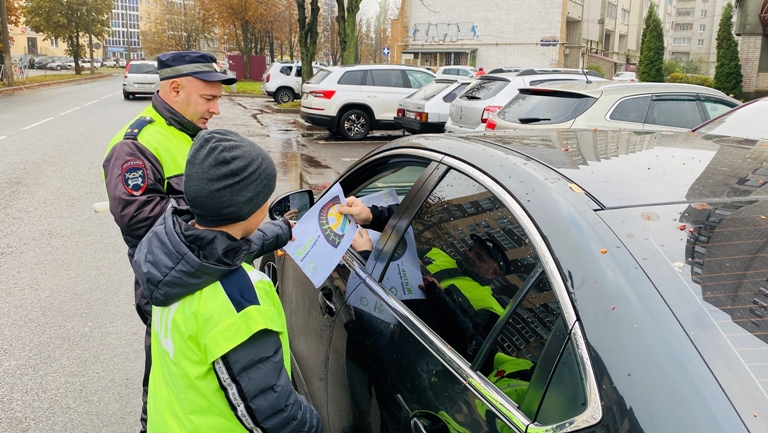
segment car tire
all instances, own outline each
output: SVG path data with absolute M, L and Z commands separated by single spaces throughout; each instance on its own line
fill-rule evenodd
M 54 68 L 58 71 L 61 71 L 62 69 L 63 68 L 59 65 L 58 65 Z
M 261 257 L 261 261 L 259 266 L 259 270 L 267 276 L 272 282 L 276 290 L 279 294 L 279 283 L 277 274 L 277 270 L 276 257 L 274 251 Z
M 282 104 L 292 102 L 294 99 L 294 94 L 292 90 L 283 88 L 276 91 L 274 98 L 278 104 Z
M 123 96 L 125 100 L 129 100 L 131 99 L 131 95 L 129 93 L 125 92 L 123 92 Z
M 339 124 L 339 133 L 345 140 L 356 141 L 364 139 L 369 133 L 371 128 L 371 124 L 369 116 L 361 110 L 354 109 L 346 112 L 340 117 Z

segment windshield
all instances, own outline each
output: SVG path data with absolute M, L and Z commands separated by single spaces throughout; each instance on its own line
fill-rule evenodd
M 499 118 L 514 123 L 543 125 L 561 123 L 571 120 L 584 113 L 597 99 L 581 94 L 568 92 L 550 91 L 543 92 L 528 90 L 524 90 L 517 95 L 503 108 L 498 113 Z
M 729 135 L 759 140 L 768 140 L 768 122 L 765 121 L 765 117 L 768 112 L 768 97 L 739 107 L 726 113 L 706 124 L 693 130 L 700 134 Z

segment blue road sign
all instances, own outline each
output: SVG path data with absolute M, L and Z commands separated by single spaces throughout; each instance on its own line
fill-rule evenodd
M 388 56 L 390 53 L 390 49 L 388 47 L 384 47 L 382 50 L 382 53 L 386 56 Z

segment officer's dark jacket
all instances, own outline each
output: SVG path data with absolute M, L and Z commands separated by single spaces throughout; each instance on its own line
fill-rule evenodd
M 137 247 L 132 264 L 137 278 L 147 297 L 156 306 L 168 306 L 223 279 L 264 249 L 274 250 L 285 245 L 290 237 L 290 222 L 284 221 L 264 226 L 251 238 L 237 240 L 226 232 L 215 230 L 200 230 L 188 224 L 192 217 L 187 209 L 171 206 Z M 295 433 L 318 433 L 323 431 L 322 423 L 316 411 L 307 400 L 293 389 L 290 378 L 285 369 L 281 339 L 276 332 L 264 328 L 220 358 L 228 372 L 227 377 L 235 383 L 238 396 L 222 393 L 233 405 L 235 401 L 249 405 L 247 411 L 266 432 Z M 253 239 L 280 240 L 279 244 L 256 244 Z M 287 238 L 273 230 L 287 228 Z
M 130 250 L 134 249 L 168 206 L 171 198 L 181 199 L 183 195 L 183 173 L 175 173 L 168 178 L 163 160 L 141 143 L 141 134 L 145 129 L 158 128 L 174 128 L 186 135 L 182 142 L 160 144 L 185 159 L 194 138 L 202 129 L 188 120 L 169 105 L 156 92 L 152 99 L 152 107 L 165 121 L 165 125 L 158 122 L 146 122 L 139 118 L 133 120 L 120 133 L 122 139 L 110 148 L 103 163 L 104 176 L 110 205 L 110 210 Z M 132 194 L 126 187 L 124 176 L 126 170 L 125 165 L 133 161 L 143 163 L 146 184 L 140 194 Z

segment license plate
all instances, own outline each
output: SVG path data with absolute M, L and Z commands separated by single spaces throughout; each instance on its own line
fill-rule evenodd
M 137 84 L 137 87 L 144 88 L 150 88 L 154 87 L 154 84 L 144 84 L 141 83 Z

